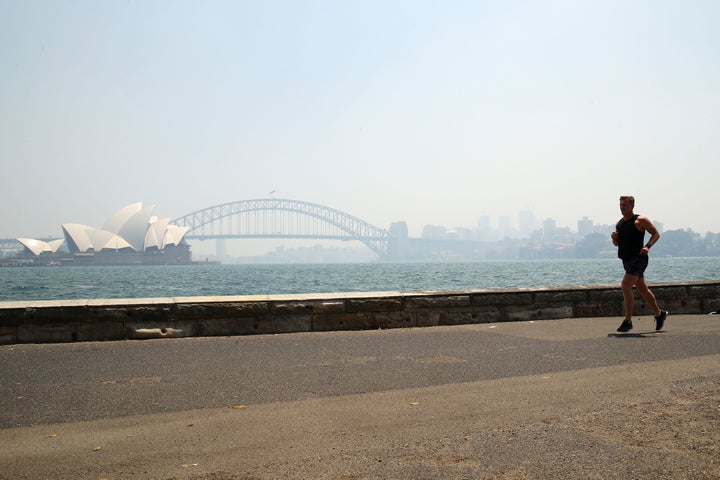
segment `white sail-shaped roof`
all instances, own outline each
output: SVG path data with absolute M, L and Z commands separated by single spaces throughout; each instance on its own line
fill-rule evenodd
M 118 250 L 132 247 L 124 238 L 110 231 L 102 229 L 97 229 L 86 225 L 78 224 L 63 224 L 62 226 L 70 251 L 86 252 L 90 250 L 100 251 L 106 249 Z
M 169 218 L 160 219 L 152 215 L 155 205 L 142 208 L 142 203 L 138 202 L 127 206 L 119 210 L 106 221 L 103 228 L 99 229 L 82 224 L 71 223 L 62 225 L 65 240 L 60 239 L 49 242 L 26 238 L 17 238 L 24 246 L 37 255 L 42 252 L 56 252 L 63 241 L 67 242 L 68 249 L 73 253 L 91 251 L 132 249 L 138 252 L 143 252 L 148 248 L 164 249 L 166 246 L 179 245 L 190 227 L 186 226 L 181 227 L 169 224 Z
M 105 250 L 106 249 L 117 250 L 125 248 L 132 248 L 130 244 L 124 239 L 115 233 L 101 229 L 91 229 L 85 231 L 92 244 L 95 251 Z
M 49 251 L 49 248 L 46 242 L 30 238 L 17 238 L 16 240 L 18 241 L 35 255 L 39 255 L 45 251 Z
M 58 239 L 48 242 L 40 240 L 29 238 L 17 238 L 17 240 L 27 248 L 35 255 L 39 255 L 44 252 L 54 253 L 58 250 L 60 246 L 64 241 L 64 239 Z
M 144 247 L 147 249 L 152 247 L 163 248 L 163 239 L 169 223 L 169 218 L 162 219 L 158 220 L 157 217 L 152 217 L 150 225 L 146 235 Z
M 116 212 L 108 218 L 102 227 L 102 229 L 118 234 L 119 234 L 122 228 L 130 218 L 142 209 L 142 202 L 137 202 L 124 207 Z
M 91 230 L 94 228 L 81 224 L 62 224 L 61 226 L 70 251 L 73 252 L 77 251 L 81 252 L 85 252 L 93 248 L 92 242 L 87 234 L 87 230 Z
M 145 240 L 148 228 L 149 228 L 149 220 L 156 205 L 152 205 L 143 208 L 128 218 L 117 233 L 126 240 L 136 251 L 140 252 L 144 251 Z
M 63 244 L 65 240 L 63 239 L 58 239 L 47 242 L 50 248 L 50 252 L 56 253 L 59 249 L 59 247 Z
M 181 226 L 169 225 L 165 233 L 163 240 L 163 247 L 170 245 L 178 245 L 181 241 L 190 228 L 189 226 Z

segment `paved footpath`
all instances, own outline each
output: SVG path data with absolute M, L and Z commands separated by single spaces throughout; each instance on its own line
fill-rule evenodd
M 627 479 L 720 479 L 720 315 L 670 315 L 663 332 L 654 332 L 651 316 L 635 319 L 635 331 L 617 335 L 618 318 L 553 320 L 410 329 L 89 343 L 0 346 L 0 480 L 15 479 L 310 479 Z

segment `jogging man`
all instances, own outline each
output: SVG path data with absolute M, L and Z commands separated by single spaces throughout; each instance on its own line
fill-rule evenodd
M 649 218 L 633 213 L 635 201 L 633 196 L 621 196 L 619 200 L 622 217 L 616 225 L 616 229 L 611 235 L 611 239 L 614 245 L 618 247 L 618 257 L 622 260 L 625 273 L 621 285 L 623 295 L 625 311 L 625 317 L 617 332 L 628 332 L 633 328 L 632 319 L 634 302 L 633 287 L 636 287 L 641 296 L 654 312 L 655 330 L 662 330 L 668 312 L 659 308 L 655 297 L 645 282 L 644 273 L 649 261 L 648 253 L 650 249 L 660 239 L 660 234 Z M 644 245 L 644 237 L 646 231 L 652 236 Z

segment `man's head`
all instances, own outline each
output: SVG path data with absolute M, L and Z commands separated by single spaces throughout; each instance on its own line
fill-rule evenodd
M 627 202 L 632 206 L 634 206 L 635 202 L 635 200 L 633 196 L 620 196 L 619 200 L 621 203 L 625 201 L 626 202 Z
M 621 213 L 625 216 L 632 214 L 634 207 L 635 201 L 633 196 L 621 196 L 619 200 L 620 208 Z

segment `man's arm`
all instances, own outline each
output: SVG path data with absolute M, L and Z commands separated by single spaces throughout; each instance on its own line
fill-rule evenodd
M 614 246 L 618 246 L 618 228 L 619 222 L 618 222 L 615 227 L 615 229 L 612 233 L 611 231 L 611 240 Z
M 654 225 L 648 217 L 640 216 L 637 220 L 639 225 L 643 230 L 648 232 L 651 236 L 649 240 L 641 250 L 640 254 L 647 254 L 649 250 L 660 238 L 660 234 Z

